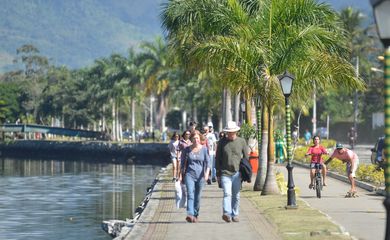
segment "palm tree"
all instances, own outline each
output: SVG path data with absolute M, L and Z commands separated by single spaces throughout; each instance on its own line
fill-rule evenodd
M 273 174 L 274 151 L 273 128 L 273 118 L 276 105 L 282 103 L 284 98 L 281 93 L 277 76 L 287 69 L 296 75 L 294 91 L 301 94 L 292 96 L 292 102 L 304 101 L 310 97 L 308 93 L 312 87 L 313 81 L 321 90 L 333 86 L 344 87 L 345 89 L 362 88 L 362 82 L 355 78 L 353 68 L 345 59 L 348 53 L 344 35 L 336 14 L 329 6 L 308 0 L 304 1 L 300 0 L 290 1 L 275 0 L 261 1 L 254 0 L 238 1 L 192 1 L 170 0 L 164 11 L 163 25 L 170 31 L 168 36 L 174 41 L 171 45 L 180 48 L 191 46 L 187 58 L 193 57 L 198 62 L 203 62 L 208 70 L 224 76 L 222 80 L 226 86 L 242 92 L 248 101 L 257 92 L 262 96 L 263 106 L 267 111 L 268 119 L 263 126 L 269 129 L 267 150 L 268 170 L 266 182 L 262 194 L 274 194 L 278 192 Z M 317 76 L 316 80 L 311 78 Z M 182 46 L 178 45 L 181 41 Z

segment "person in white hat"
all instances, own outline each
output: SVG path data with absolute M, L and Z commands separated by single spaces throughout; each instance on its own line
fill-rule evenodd
M 248 148 L 245 139 L 237 136 L 237 133 L 240 129 L 234 121 L 229 121 L 227 125 L 223 130 L 226 134 L 226 137 L 221 140 L 217 146 L 216 161 L 216 168 L 218 181 L 222 186 L 224 195 L 223 198 L 223 212 L 222 219 L 227 222 L 239 222 L 239 206 L 240 198 L 241 178 L 239 170 L 240 161 L 244 158 L 248 160 Z

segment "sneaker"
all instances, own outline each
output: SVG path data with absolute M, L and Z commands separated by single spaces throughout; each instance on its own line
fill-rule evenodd
M 212 178 L 212 182 L 217 182 L 216 178 Z
M 232 221 L 235 222 L 239 222 L 239 218 L 236 216 L 234 217 L 232 217 Z
M 172 179 L 172 182 L 175 182 L 177 180 L 174 176 Z
M 209 185 L 211 185 L 211 180 L 209 178 L 207 181 L 208 186 Z
M 327 185 L 324 181 L 323 186 L 327 186 Z
M 231 218 L 228 216 L 224 214 L 222 217 L 222 219 L 226 222 L 230 223 L 231 222 Z

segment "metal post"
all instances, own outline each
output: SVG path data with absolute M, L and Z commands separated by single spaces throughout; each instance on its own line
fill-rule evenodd
M 259 191 L 262 189 L 261 182 L 261 170 L 260 166 L 261 148 L 261 110 L 260 105 L 261 104 L 257 103 L 256 110 L 257 129 L 257 133 L 258 149 L 258 168 L 256 178 L 254 185 L 254 191 Z
M 294 184 L 292 171 L 293 171 L 292 160 L 292 156 L 291 135 L 291 112 L 288 97 L 285 97 L 286 118 L 286 123 L 287 143 L 287 157 L 288 163 L 286 167 L 288 171 L 288 183 L 287 188 L 288 186 L 287 195 L 287 204 L 286 208 L 289 209 L 296 209 L 297 207 L 296 203 L 295 188 L 294 190 L 295 185 Z
M 385 115 L 385 158 L 386 162 L 385 175 L 386 197 L 383 203 L 386 209 L 387 213 L 386 233 L 385 240 L 390 239 L 390 46 L 386 47 L 384 63 L 384 69 L 385 67 L 384 76 L 384 85 Z

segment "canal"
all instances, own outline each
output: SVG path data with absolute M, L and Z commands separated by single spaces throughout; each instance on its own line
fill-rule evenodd
M 71 240 L 78 239 L 107 240 L 112 238 L 100 228 L 103 220 L 117 219 L 124 220 L 132 217 L 134 210 L 143 199 L 147 189 L 152 183 L 162 166 L 148 165 L 125 165 L 106 163 L 97 163 L 67 160 L 36 160 L 4 158 L 0 158 L 0 239 L 7 239 L 20 240 L 29 239 L 50 240 L 54 239 Z

